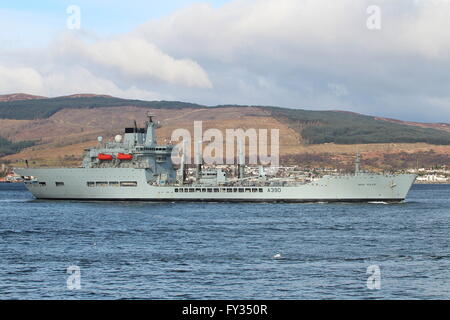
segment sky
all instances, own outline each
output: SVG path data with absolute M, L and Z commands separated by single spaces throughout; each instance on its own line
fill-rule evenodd
M 213 0 L 209 1 L 175 0 L 161 1 L 145 0 L 57 0 L 19 1 L 0 2 L 0 95 L 20 92 L 52 97 L 76 93 L 92 93 L 147 100 L 178 100 L 209 105 L 232 104 L 275 106 L 316 110 L 344 110 L 411 121 L 450 122 L 450 0 Z

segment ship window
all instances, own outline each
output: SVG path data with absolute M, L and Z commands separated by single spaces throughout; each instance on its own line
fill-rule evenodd
M 201 188 L 197 188 L 196 187 L 195 192 L 201 192 Z
M 122 181 L 121 183 L 120 181 L 120 186 L 123 187 L 137 187 L 137 182 L 135 181 Z
M 196 190 L 193 188 L 189 188 L 189 192 L 194 192 Z
M 42 186 L 46 186 L 46 182 L 39 182 L 39 185 Z
M 252 188 L 252 192 L 257 192 L 259 190 L 256 188 Z
M 87 186 L 90 187 L 95 187 L 95 182 L 87 182 Z
M 228 188 L 227 191 L 228 192 L 232 192 L 234 190 L 232 188 Z
M 96 186 L 99 187 L 104 187 L 108 186 L 108 182 L 96 182 Z
M 209 188 L 208 187 L 207 192 L 212 192 L 212 190 L 213 189 Z
M 233 192 L 237 192 L 239 190 L 237 188 L 233 188 Z
M 239 192 L 244 192 L 244 188 L 239 188 Z
M 221 192 L 226 192 L 226 189 L 225 188 L 221 188 Z
M 259 188 L 259 192 L 262 193 L 263 192 L 263 188 Z
M 109 182 L 109 186 L 112 187 L 119 187 L 119 182 Z
M 206 192 L 206 188 L 202 188 L 201 192 Z
M 178 193 L 178 188 L 175 188 L 174 191 L 176 193 Z
M 219 188 L 215 188 L 214 191 L 215 192 L 219 192 Z
M 57 187 L 62 186 L 64 186 L 64 182 L 55 182 L 55 184 Z
M 251 192 L 251 189 L 249 188 L 245 188 L 245 192 Z

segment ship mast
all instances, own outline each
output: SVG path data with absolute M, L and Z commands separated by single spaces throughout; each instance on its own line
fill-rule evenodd
M 238 177 L 239 179 L 243 179 L 244 178 L 244 174 L 245 160 L 243 144 L 242 139 L 239 139 L 238 144 Z
M 185 164 L 186 160 L 186 154 L 187 142 L 185 141 L 183 141 L 183 146 L 181 158 L 181 163 L 180 167 L 181 171 L 181 185 L 183 185 L 184 184 L 186 180 L 187 172 Z
M 202 141 L 200 140 L 196 142 L 195 149 L 195 155 L 196 173 L 196 180 L 198 183 L 200 179 L 202 174 Z
M 355 175 L 359 174 L 360 172 L 360 154 L 358 153 L 356 154 L 355 165 Z
M 156 144 L 155 125 L 154 121 L 153 123 L 153 118 L 155 115 L 150 112 L 147 113 L 148 120 L 146 124 L 147 125 L 146 138 L 145 145 L 150 146 Z

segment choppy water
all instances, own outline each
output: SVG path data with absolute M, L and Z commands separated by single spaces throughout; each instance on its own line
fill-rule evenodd
M 450 186 L 438 185 L 414 185 L 405 204 L 236 204 L 97 202 L 66 202 L 36 201 L 20 184 L 0 184 L 0 299 L 106 299 L 129 298 L 168 299 L 370 299 L 374 298 L 395 299 L 450 299 Z M 81 274 L 81 290 L 67 290 L 67 266 L 80 266 Z M 367 289 L 367 267 L 371 265 L 379 265 L 381 272 L 381 290 Z

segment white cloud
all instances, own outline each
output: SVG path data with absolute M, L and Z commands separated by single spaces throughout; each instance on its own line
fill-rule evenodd
M 64 95 L 68 95 L 76 93 L 83 93 L 106 94 L 126 98 L 135 98 L 151 100 L 169 100 L 173 97 L 146 90 L 140 89 L 134 86 L 123 88 L 118 87 L 113 81 L 103 78 L 94 75 L 86 69 L 78 66 L 70 67 L 43 73 L 31 68 L 7 68 L 0 65 L 0 86 L 2 94 L 22 92 L 31 94 L 47 96 Z
M 437 95 L 450 96 L 450 84 L 446 80 L 450 71 L 450 1 L 420 1 L 416 3 L 409 0 L 364 0 L 360 1 L 348 0 L 246 0 L 231 2 L 219 8 L 214 8 L 206 4 L 197 4 L 176 12 L 168 17 L 148 22 L 135 33 L 150 40 L 167 53 L 173 55 L 188 56 L 202 64 L 211 76 L 212 81 L 218 84 L 213 93 L 200 102 L 214 103 L 223 102 L 234 91 L 231 103 L 268 104 L 310 108 L 333 108 L 340 107 L 358 111 L 389 116 L 404 113 L 406 118 L 423 117 L 425 111 L 431 120 L 433 107 L 424 97 Z M 368 16 L 366 9 L 375 4 L 381 8 L 381 31 L 368 30 L 366 23 Z M 251 82 L 262 78 L 274 86 L 255 86 Z M 232 74 L 240 74 L 240 79 L 232 78 Z M 202 95 L 186 94 L 196 98 Z M 450 104 L 446 116 L 450 117 Z M 230 84 L 223 79 L 232 79 Z
M 120 88 L 111 80 L 93 75 L 90 71 L 82 67 L 77 66 L 52 72 L 44 76 L 44 80 L 46 91 L 46 95 L 52 95 L 52 92 L 58 92 L 59 95 L 67 95 L 75 93 L 84 93 L 107 94 L 114 96 L 126 98 L 136 98 L 152 100 L 168 99 L 169 97 L 147 90 L 140 89 L 134 86 L 132 86 L 125 88 Z
M 207 74 L 195 61 L 188 59 L 176 59 L 164 53 L 153 44 L 141 38 L 134 37 L 127 35 L 113 39 L 96 41 L 92 43 L 87 43 L 80 38 L 67 34 L 58 41 L 52 48 L 57 48 L 58 55 L 71 60 L 79 64 L 92 65 L 116 71 L 123 77 L 133 79 L 153 81 L 158 80 L 171 84 L 192 87 L 207 88 L 211 88 L 212 84 L 209 79 Z
M 195 3 L 160 19 L 150 21 L 135 30 L 109 39 L 90 37 L 77 33 L 57 39 L 45 55 L 39 55 L 40 59 L 22 59 L 24 55 L 17 55 L 12 66 L 26 70 L 16 75 L 11 69 L 0 69 L 0 74 L 7 74 L 0 84 L 6 83 L 3 88 L 25 88 L 17 91 L 37 90 L 56 95 L 62 93 L 96 90 L 115 95 L 133 95 L 137 98 L 164 97 L 207 104 L 238 103 L 329 109 L 339 108 L 384 116 L 397 116 L 407 120 L 434 119 L 450 121 L 450 83 L 448 79 L 450 66 L 450 1 L 426 0 L 419 1 L 403 0 L 235 0 L 216 8 L 204 3 Z M 369 16 L 366 10 L 371 4 L 381 7 L 381 30 L 367 30 L 366 21 Z M 0 65 L 6 66 L 4 56 L 0 52 Z
M 31 68 L 25 67 L 6 67 L 0 65 L 0 89 L 3 93 L 28 92 L 36 94 L 41 94 L 44 90 L 44 85 L 42 76 L 35 70 Z

